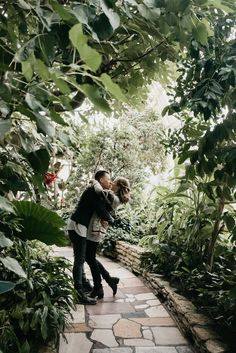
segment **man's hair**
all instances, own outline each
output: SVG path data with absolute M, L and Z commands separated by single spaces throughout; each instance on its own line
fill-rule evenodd
M 100 180 L 105 174 L 109 174 L 109 172 L 105 170 L 98 170 L 95 174 L 94 178 L 96 179 L 94 180 L 100 181 Z

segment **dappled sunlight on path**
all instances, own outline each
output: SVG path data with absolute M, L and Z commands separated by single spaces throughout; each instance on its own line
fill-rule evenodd
M 112 289 L 105 283 L 103 283 L 105 295 L 103 299 L 99 300 L 97 304 L 88 306 L 78 305 L 73 313 L 73 320 L 65 332 L 67 342 L 61 337 L 59 353 L 165 353 L 194 353 L 186 339 L 182 335 L 175 323 L 166 310 L 149 288 L 145 286 L 143 282 L 131 272 L 119 264 L 103 257 L 98 258 L 108 270 L 112 276 L 116 276 L 120 278 L 119 286 L 116 296 L 112 296 Z M 72 249 L 68 247 L 66 248 L 55 248 L 55 254 L 66 257 L 73 261 Z M 91 278 L 88 268 L 86 268 L 88 278 Z

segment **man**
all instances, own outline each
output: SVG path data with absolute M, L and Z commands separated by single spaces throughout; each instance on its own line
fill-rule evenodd
M 97 260 L 96 255 L 97 248 L 99 242 L 105 234 L 107 229 L 108 223 L 99 217 L 96 212 L 92 216 L 88 228 L 87 233 L 86 256 L 86 261 L 90 268 L 93 280 L 94 287 L 90 294 L 90 297 L 94 298 L 96 297 L 100 299 L 104 297 L 104 293 L 102 285 L 102 277 L 106 281 L 113 291 L 113 295 L 115 295 L 117 291 L 117 286 L 119 282 L 119 277 L 112 277 L 102 264 Z M 103 199 L 108 211 L 114 215 L 114 210 L 120 203 L 120 198 L 113 193 L 114 189 L 111 193 L 108 193 L 108 190 L 104 184 L 102 179 L 97 172 L 95 176 L 95 181 L 93 181 L 94 188 L 96 193 Z M 111 183 L 111 189 L 115 187 L 115 183 Z
M 81 304 L 96 304 L 96 299 L 89 297 L 86 293 L 83 284 L 83 269 L 86 253 L 86 243 L 87 229 L 91 218 L 94 212 L 103 220 L 111 224 L 115 221 L 114 220 L 106 206 L 103 199 L 96 193 L 94 187 L 90 186 L 83 192 L 75 209 L 70 218 L 67 229 L 68 230 L 68 234 L 73 246 L 74 255 L 73 276 L 75 289 L 77 290 L 78 296 L 78 302 Z M 111 185 L 111 181 L 109 173 L 104 170 L 100 170 L 95 175 L 95 179 L 98 180 L 104 189 L 109 189 Z

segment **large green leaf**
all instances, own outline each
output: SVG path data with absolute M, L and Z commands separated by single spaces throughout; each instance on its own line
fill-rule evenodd
M 225 214 L 223 217 L 223 219 L 226 224 L 228 230 L 231 231 L 234 229 L 235 225 L 235 220 L 233 216 L 229 214 Z
M 26 10 L 30 10 L 31 9 L 31 5 L 27 4 L 27 2 L 23 0 L 17 0 L 18 3 L 20 7 Z
M 141 15 L 146 19 L 150 21 L 154 21 L 159 17 L 161 13 L 160 8 L 157 8 L 151 9 L 146 6 L 147 5 L 141 4 L 139 6 L 138 4 L 138 9 Z
M 10 131 L 11 127 L 11 120 L 9 119 L 1 119 L 0 122 L 0 142 L 4 140 L 5 134 Z
M 25 77 L 27 81 L 31 81 L 31 80 L 33 76 L 33 69 L 32 65 L 30 61 L 26 60 L 21 63 L 22 67 L 22 73 Z
M 53 110 L 50 110 L 50 113 L 49 111 L 51 119 L 56 122 L 56 123 L 64 126 L 68 126 L 68 125 L 67 121 L 66 123 L 62 116 L 62 114 L 58 113 Z
M 50 78 L 50 73 L 47 67 L 40 59 L 36 59 L 34 63 L 34 67 L 35 71 L 39 74 L 43 81 L 48 81 Z
M 14 289 L 15 285 L 15 283 L 8 281 L 0 281 L 0 294 L 7 292 L 13 289 Z
M 73 45 L 78 51 L 80 55 L 81 58 L 85 63 L 92 71 L 96 71 L 99 67 L 102 61 L 102 58 L 100 54 L 94 49 L 87 45 L 88 40 L 87 36 L 83 34 L 82 24 L 77 24 L 73 26 L 69 32 L 69 37 Z
M 53 73 L 51 76 L 51 77 L 55 83 L 56 85 L 63 94 L 67 95 L 71 93 L 71 91 L 68 85 L 63 79 L 58 77 L 56 73 Z
M 110 23 L 114 30 L 118 28 L 120 25 L 120 19 L 119 15 L 115 12 L 114 11 L 112 8 L 108 8 L 108 7 L 105 1 L 103 0 L 101 0 L 101 5 L 102 9 L 107 17 L 108 17 Z
M 64 220 L 60 217 L 54 212 L 38 204 L 28 201 L 14 201 L 14 205 L 16 210 L 16 214 L 21 218 L 21 224 L 22 228 L 21 233 L 17 235 L 23 239 L 27 239 L 31 240 L 33 239 L 37 239 L 49 245 L 55 244 L 60 246 L 66 244 L 66 240 L 64 232 L 64 228 L 65 224 Z
M 59 4 L 58 1 L 50 0 L 49 1 L 49 2 L 53 9 L 60 17 L 62 19 L 65 21 L 71 22 L 75 20 L 75 18 L 73 14 L 71 13 L 71 9 L 65 7 Z
M 36 174 L 39 174 L 44 175 L 48 170 L 50 158 L 50 156 L 47 150 L 42 148 L 43 149 L 39 149 L 28 154 L 27 155 L 26 157 L 30 164 Z
M 11 92 L 8 86 L 5 84 L 1 82 L 0 83 L 0 96 L 4 101 L 9 102 L 10 102 L 11 98 Z
M 90 100 L 94 105 L 95 107 L 104 112 L 109 112 L 111 111 L 109 106 L 107 102 L 102 96 L 98 87 L 94 85 L 84 84 L 79 86 L 81 90 Z
M 70 137 L 70 136 L 62 131 L 58 131 L 58 137 L 59 139 L 65 146 L 70 147 L 71 147 L 72 143 Z
M 35 113 L 36 118 L 36 122 L 39 132 L 41 132 L 50 137 L 54 137 L 55 135 L 55 127 L 52 123 L 48 118 L 37 113 Z
M 109 92 L 116 98 L 121 101 L 125 102 L 127 101 L 126 98 L 120 88 L 118 84 L 114 83 L 110 77 L 110 76 L 104 73 L 100 76 L 101 81 L 105 87 L 105 89 Z
M 0 112 L 2 116 L 3 117 L 7 117 L 7 116 L 10 112 L 10 107 L 4 100 L 0 99 Z
M 208 41 L 208 33 L 206 25 L 202 22 L 200 22 L 194 27 L 193 28 L 193 36 L 197 41 L 203 45 L 207 45 Z
M 4 267 L 11 271 L 15 273 L 19 276 L 25 278 L 27 277 L 25 272 L 21 266 L 18 262 L 18 261 L 8 256 L 6 257 L 0 257 L 0 261 L 3 263 Z
M 28 92 L 27 92 L 25 96 L 25 100 L 27 104 L 30 108 L 31 109 L 36 112 L 43 111 L 47 110 L 42 106 L 42 105 L 40 101 L 38 101 L 34 95 Z
M 80 4 L 75 6 L 74 6 L 72 11 L 80 23 L 87 24 L 93 20 L 94 20 L 95 16 L 96 16 L 96 12 L 95 8 L 89 6 L 89 5 Z
M 32 121 L 36 121 L 36 119 L 34 113 L 30 110 L 29 109 L 25 104 L 20 105 L 22 104 L 18 105 L 18 111 L 23 115 L 29 117 Z
M 0 209 L 6 212 L 13 213 L 15 213 L 12 203 L 4 197 L 0 196 Z
M 113 29 L 107 17 L 104 13 L 102 13 L 93 20 L 92 25 L 93 30 L 96 34 L 98 36 L 99 40 L 105 40 L 109 39 L 112 35 L 113 33 Z
M 13 245 L 13 243 L 9 238 L 5 237 L 5 236 L 1 231 L 0 234 L 0 247 L 9 247 Z
M 48 336 L 47 318 L 48 314 L 48 307 L 46 306 L 44 306 L 41 318 L 41 333 L 44 340 L 46 340 L 46 339 Z

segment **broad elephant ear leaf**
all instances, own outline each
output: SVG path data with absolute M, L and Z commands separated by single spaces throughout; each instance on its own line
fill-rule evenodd
M 50 245 L 55 244 L 59 246 L 66 245 L 66 240 L 64 232 L 65 223 L 63 219 L 54 212 L 40 205 L 33 202 L 27 201 L 14 201 L 15 211 L 16 209 L 16 214 L 21 220 L 21 232 L 17 234 L 21 239 L 26 240 L 26 239 L 30 240 L 37 239 L 46 244 Z
M 49 166 L 50 156 L 47 150 L 43 148 L 36 150 L 27 154 L 26 157 L 29 162 L 35 173 L 36 174 L 38 174 L 42 175 L 47 172 Z
M 27 276 L 24 270 L 17 260 L 11 257 L 7 256 L 5 257 L 0 257 L 0 261 L 1 261 L 4 267 L 10 271 L 14 272 L 16 274 L 20 277 L 25 278 L 27 278 Z
M 16 284 L 12 282 L 8 281 L 0 281 L 0 294 L 7 292 L 13 289 L 14 289 L 14 288 Z

